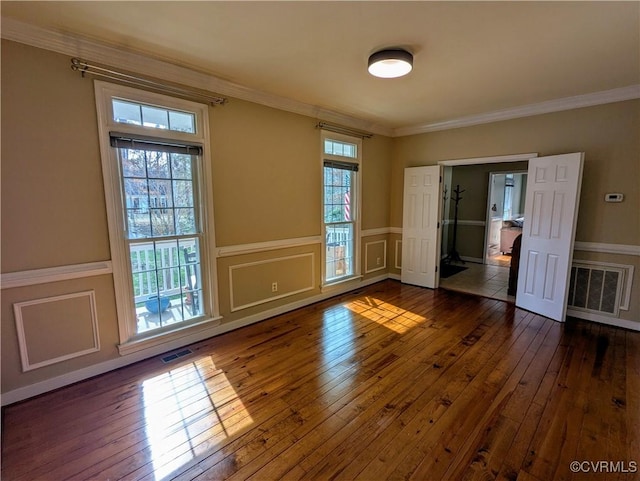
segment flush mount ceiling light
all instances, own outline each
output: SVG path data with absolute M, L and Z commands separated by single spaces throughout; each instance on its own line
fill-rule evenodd
M 407 74 L 412 70 L 413 62 L 413 55 L 405 50 L 401 49 L 387 49 L 376 52 L 369 57 L 368 66 L 368 70 L 371 75 L 382 78 L 395 78 L 403 76 Z

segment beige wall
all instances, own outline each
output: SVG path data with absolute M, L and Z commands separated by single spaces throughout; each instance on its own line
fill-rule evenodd
M 218 247 L 316 235 L 320 235 L 321 163 L 319 154 L 320 138 L 313 119 L 231 98 L 227 105 L 210 109 L 212 154 L 214 183 L 214 205 L 216 229 L 216 242 Z
M 640 198 L 640 100 L 634 100 L 476 126 L 395 139 L 393 161 L 391 196 L 392 200 L 391 225 L 400 227 L 402 223 L 402 176 L 404 167 L 434 164 L 443 160 L 537 152 L 540 156 L 585 151 L 585 162 L 576 240 L 581 241 L 638 245 L 640 236 L 640 218 L 637 214 Z M 620 204 L 606 204 L 603 199 L 606 192 L 623 192 L 627 198 Z
M 68 57 L 14 43 L 2 41 L 2 217 L 2 273 L 88 262 L 110 259 L 110 254 L 93 90 L 92 82 L 82 79 L 70 69 Z
M 2 273 L 6 273 L 110 260 L 110 255 L 93 83 L 70 69 L 70 57 L 8 41 L 2 41 Z M 216 246 L 224 247 L 321 235 L 321 179 L 320 132 L 315 119 L 231 98 L 226 105 L 209 108 L 211 135 Z M 2 290 L 2 393 L 118 358 L 118 329 L 112 276 L 106 275 Z M 304 245 L 218 258 L 218 295 L 223 324 L 257 316 L 293 303 L 303 302 L 321 295 L 321 251 L 319 242 Z M 85 291 L 95 290 L 100 338 L 100 351 L 22 373 L 13 309 L 13 303 Z M 378 135 L 363 141 L 362 186 L 362 229 L 387 228 L 389 221 L 391 139 Z M 362 237 L 362 272 L 367 280 L 387 273 L 389 269 L 373 270 L 383 244 L 371 244 L 369 259 L 364 254 L 367 243 L 381 240 L 379 235 Z M 37 309 L 31 325 L 49 325 L 45 309 Z M 280 284 L 277 293 L 271 293 L 272 281 Z
M 2 393 L 24 386 L 39 382 L 118 357 L 118 330 L 116 322 L 115 301 L 112 276 L 108 275 L 9 289 L 3 289 L 0 314 L 2 319 L 1 334 L 2 370 L 1 383 Z M 21 302 L 44 299 L 94 289 L 95 294 L 100 351 L 92 353 L 23 373 L 20 359 L 13 305 Z M 48 348 L 44 348 L 41 352 L 37 343 L 41 340 L 28 341 L 27 347 L 30 354 L 36 359 L 40 358 Z M 53 333 L 57 326 L 51 325 L 55 318 L 44 315 L 37 322 Z M 85 330 L 87 326 L 84 320 L 75 320 L 71 323 L 79 322 Z M 55 335 L 51 334 L 48 342 L 53 342 Z
M 394 139 L 392 175 L 390 224 L 399 228 L 402 224 L 402 208 L 403 172 L 405 167 L 436 164 L 438 161 L 536 152 L 541 156 L 575 152 L 585 152 L 585 162 L 576 237 L 581 242 L 640 246 L 640 99 L 531 117 Z M 637 273 L 640 263 L 638 256 L 622 256 L 615 254 L 590 254 L 581 252 L 575 254 L 578 259 L 596 257 L 600 261 L 618 263 L 622 257 L 628 265 L 634 265 Z M 632 296 L 634 304 L 630 310 L 621 312 L 620 318 L 640 321 L 640 286 L 636 279 L 633 284 Z M 624 202 L 617 204 L 603 202 L 606 192 L 622 192 L 625 196 Z M 476 232 L 475 236 L 478 243 L 482 236 Z
M 225 106 L 211 109 L 211 137 L 214 174 L 214 197 L 217 246 L 225 246 L 317 235 L 321 232 L 321 180 L 320 131 L 314 127 L 318 122 L 310 118 L 231 98 Z M 383 135 L 363 140 L 362 191 L 362 229 L 387 227 L 389 220 L 389 182 L 392 139 Z
M 513 162 L 511 163 L 503 163 L 457 166 L 452 167 L 451 189 L 455 189 L 456 185 L 460 185 L 460 189 L 465 191 L 461 196 L 464 199 L 459 202 L 459 210 L 458 208 L 459 219 L 468 220 L 485 221 L 486 217 L 489 177 L 491 172 L 503 172 L 526 171 L 528 166 L 526 162 Z M 448 215 L 449 220 L 454 218 L 454 202 L 451 200 L 450 211 Z M 452 190 L 449 195 L 453 195 Z
M 110 256 L 97 129 L 93 83 L 69 69 L 69 57 L 3 40 L 2 45 L 2 273 L 109 260 Z M 576 151 L 586 151 L 585 172 L 577 237 L 579 241 L 639 245 L 639 216 L 640 102 L 632 101 L 474 127 L 393 139 L 377 135 L 363 141 L 362 190 L 362 230 L 402 227 L 402 180 L 404 167 L 434 164 L 437 160 L 531 152 L 543 155 Z M 231 98 L 227 105 L 210 109 L 216 244 L 223 247 L 320 235 L 321 189 L 320 135 L 314 119 Z M 102 275 L 2 290 L 2 393 L 120 358 L 112 276 Z M 223 323 L 259 316 L 274 309 L 320 296 L 321 252 L 319 243 L 218 258 L 218 292 Z M 95 291 L 101 350 L 22 373 L 13 310 L 13 303 L 90 290 Z M 400 234 L 373 232 L 361 239 L 361 266 L 365 280 L 401 272 L 396 268 Z M 622 204 L 606 204 L 601 200 L 605 192 L 625 192 L 626 198 Z M 634 283 L 634 305 L 625 318 L 640 318 L 638 282 Z M 626 256 L 625 260 L 640 269 L 637 256 Z M 278 296 L 269 290 L 273 280 L 279 282 Z M 46 319 L 36 318 L 33 325 L 46 325 Z M 386 264 L 377 264 L 386 251 Z M 34 317 L 47 315 L 36 309 Z
M 363 139 L 363 157 L 362 176 L 363 180 L 362 193 L 362 230 L 388 227 L 390 219 L 390 185 L 389 180 L 391 173 L 391 158 L 393 139 L 376 135 L 369 139 Z

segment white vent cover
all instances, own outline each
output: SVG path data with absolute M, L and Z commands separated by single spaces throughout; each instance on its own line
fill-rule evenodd
M 617 266 L 585 263 L 574 261 L 571 272 L 568 300 L 568 306 L 577 310 L 599 313 L 617 317 L 620 308 L 626 269 Z

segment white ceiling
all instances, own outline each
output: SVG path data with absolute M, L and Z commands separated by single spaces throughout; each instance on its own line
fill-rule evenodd
M 1 1 L 2 19 L 11 19 L 69 35 L 83 37 L 187 67 L 263 92 L 366 120 L 391 129 L 411 127 L 640 84 L 640 2 L 365 2 L 153 2 L 17 2 Z M 375 79 L 366 72 L 368 55 L 384 47 L 403 47 L 415 53 L 414 70 L 406 77 L 398 79 Z

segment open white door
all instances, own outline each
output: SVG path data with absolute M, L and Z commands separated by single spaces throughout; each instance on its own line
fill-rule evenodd
M 439 279 L 438 271 L 440 260 L 440 216 L 441 182 L 441 165 L 405 168 L 403 206 L 402 266 L 401 282 L 431 288 L 437 288 Z
M 516 305 L 557 321 L 565 321 L 569 277 L 572 260 L 583 167 L 583 153 L 573 153 L 546 157 L 534 158 L 529 160 L 524 223 L 516 298 Z

